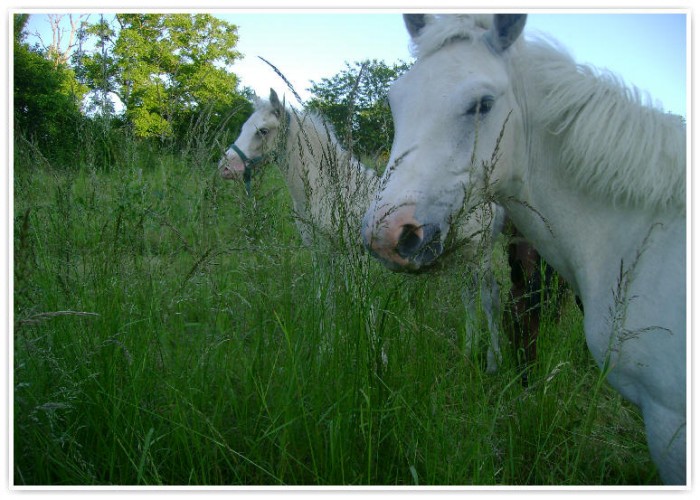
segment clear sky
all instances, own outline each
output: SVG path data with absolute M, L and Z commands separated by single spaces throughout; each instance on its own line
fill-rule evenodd
M 369 59 L 378 59 L 389 63 L 412 60 L 408 49 L 409 40 L 399 11 L 357 11 L 327 12 L 295 10 L 281 12 L 269 11 L 214 10 L 210 11 L 239 27 L 238 50 L 246 56 L 231 69 L 241 78 L 242 85 L 252 87 L 259 95 L 268 96 L 270 86 L 284 92 L 285 85 L 272 69 L 256 56 L 262 56 L 276 66 L 294 86 L 303 99 L 307 99 L 311 82 L 335 75 L 349 63 Z M 557 13 L 542 13 L 530 10 L 525 34 L 541 33 L 556 39 L 568 49 L 577 61 L 612 70 L 623 78 L 625 82 L 645 92 L 664 109 L 677 114 L 686 115 L 686 14 L 657 11 L 641 13 L 626 11 L 581 11 Z M 37 15 L 30 23 L 30 31 L 49 29 L 45 16 Z

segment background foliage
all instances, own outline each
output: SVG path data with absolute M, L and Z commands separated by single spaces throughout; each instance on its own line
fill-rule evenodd
M 241 87 L 238 77 L 227 68 L 243 56 L 236 48 L 238 40 L 237 27 L 208 14 L 143 14 L 95 15 L 90 18 L 71 19 L 73 44 L 67 48 L 55 45 L 43 47 L 27 45 L 25 31 L 28 15 L 15 15 L 14 80 L 14 116 L 16 139 L 28 141 L 61 168 L 73 168 L 86 163 L 112 168 L 118 156 L 123 155 L 125 141 L 153 152 L 189 152 L 217 145 L 208 161 L 214 161 L 225 145 L 233 139 L 251 111 L 252 90 Z M 393 134 L 392 120 L 386 97 L 390 83 L 408 69 L 408 63 L 387 64 L 381 60 L 346 63 L 346 69 L 311 85 L 312 99 L 305 105 L 320 112 L 335 128 L 342 141 L 358 155 L 370 158 L 381 164 L 386 158 Z M 55 15 L 49 19 L 56 30 L 60 19 Z M 197 129 L 195 145 L 191 131 Z
M 29 138 L 40 146 L 46 157 L 59 161 L 67 161 L 80 139 L 79 131 L 83 118 L 80 112 L 80 101 L 88 89 L 77 81 L 71 68 L 63 66 L 55 67 L 47 57 L 47 53 L 37 48 L 31 48 L 23 42 L 25 25 L 28 20 L 28 15 L 16 15 L 14 25 L 14 123 L 16 135 Z
M 388 64 L 382 61 L 368 60 L 352 64 L 346 63 L 346 69 L 331 77 L 323 79 L 319 82 L 313 82 L 310 90 L 315 95 L 308 104 L 310 108 L 318 111 L 332 123 L 339 137 L 345 141 L 347 146 L 359 155 L 379 158 L 380 162 L 388 160 L 393 134 L 393 123 L 387 97 L 390 84 L 411 67 L 406 63 Z

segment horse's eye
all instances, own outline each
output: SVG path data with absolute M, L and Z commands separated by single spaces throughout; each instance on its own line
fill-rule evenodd
M 491 110 L 495 102 L 494 97 L 486 96 L 472 103 L 468 109 L 466 115 L 473 116 L 478 114 L 483 115 L 488 114 Z
M 269 129 L 265 128 L 262 128 L 258 129 L 257 133 L 260 137 L 264 137 L 269 133 Z

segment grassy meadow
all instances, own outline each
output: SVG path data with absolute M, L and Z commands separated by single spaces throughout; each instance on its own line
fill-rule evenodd
M 125 160 L 108 171 L 83 166 L 74 170 L 57 169 L 28 146 L 15 148 L 14 195 L 13 481 L 15 485 L 423 485 L 658 485 L 659 479 L 647 452 L 641 416 L 603 381 L 585 346 L 580 311 L 568 295 L 560 318 L 550 310 L 540 334 L 537 361 L 524 388 L 514 351 L 504 340 L 502 368 L 494 375 L 486 374 L 486 325 L 482 344 L 467 352 L 461 287 L 467 280 L 467 269 L 457 261 L 424 275 L 393 274 L 364 253 L 303 247 L 292 217 L 289 197 L 278 170 L 271 166 L 254 179 L 253 197 L 246 196 L 242 183 L 221 180 L 213 162 L 203 159 L 124 152 Z M 504 304 L 509 295 L 507 262 L 500 248 L 497 260 Z

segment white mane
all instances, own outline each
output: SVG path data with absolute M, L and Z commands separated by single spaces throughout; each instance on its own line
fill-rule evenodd
M 542 40 L 525 40 L 521 37 L 506 53 L 516 98 L 527 113 L 531 127 L 539 127 L 561 137 L 561 165 L 578 186 L 614 202 L 633 206 L 642 205 L 685 211 L 686 184 L 685 125 L 681 117 L 667 114 L 645 102 L 637 89 L 625 87 L 620 79 L 607 72 L 576 64 L 568 54 L 553 43 Z M 412 52 L 418 58 L 427 57 L 455 39 L 477 42 L 492 23 L 492 15 L 447 15 L 443 16 L 426 16 L 426 25 L 413 41 Z
M 544 128 L 561 138 L 561 163 L 573 180 L 581 187 L 615 202 L 632 206 L 641 205 L 684 210 L 686 189 L 685 126 L 681 117 L 665 113 L 644 101 L 643 96 L 637 89 L 624 86 L 620 79 L 612 74 L 574 63 L 572 59 L 549 43 L 540 40 L 529 42 L 511 57 L 513 82 L 521 82 L 525 91 L 518 96 L 530 114 L 531 126 Z

